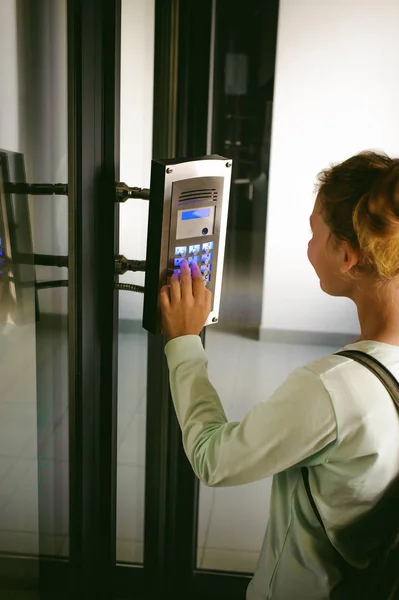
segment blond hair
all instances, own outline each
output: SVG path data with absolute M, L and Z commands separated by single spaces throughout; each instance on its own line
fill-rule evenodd
M 390 280 L 399 274 L 399 159 L 392 159 L 383 153 L 364 151 L 319 173 L 316 188 L 324 219 L 336 239 L 348 241 L 359 254 L 358 270 L 367 269 L 383 280 Z

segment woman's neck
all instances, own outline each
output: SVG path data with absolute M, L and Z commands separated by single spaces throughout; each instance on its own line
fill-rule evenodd
M 389 286 L 377 288 L 373 286 L 368 290 L 362 289 L 357 298 L 353 298 L 357 307 L 361 333 L 359 340 L 372 340 L 399 346 L 399 290 L 397 286 L 393 287 Z

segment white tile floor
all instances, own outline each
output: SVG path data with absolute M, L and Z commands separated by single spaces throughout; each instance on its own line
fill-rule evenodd
M 30 459 L 31 449 L 37 444 L 36 423 L 36 365 L 35 330 L 34 325 L 19 327 L 6 325 L 0 335 L 0 551 L 18 552 L 23 547 L 36 555 L 38 547 L 37 532 L 38 507 L 37 492 L 37 483 L 32 476 L 32 468 L 37 462 Z M 31 488 L 26 496 L 26 484 Z
M 223 401 L 229 420 L 240 420 L 252 406 L 267 399 L 295 367 L 334 350 L 328 347 L 296 346 L 284 344 L 268 344 L 212 328 L 207 332 L 207 351 L 209 358 L 209 375 Z M 248 485 L 232 488 L 211 489 L 201 485 L 198 536 L 198 554 L 197 563 L 200 568 L 252 572 L 255 568 L 269 514 L 269 502 L 271 478 Z M 118 475 L 118 522 L 117 559 L 122 562 L 140 562 L 143 558 L 144 478 L 145 452 L 145 395 L 140 381 L 145 379 L 145 364 L 140 370 L 120 376 Z M 145 344 L 145 337 L 137 334 L 122 334 L 120 340 L 119 351 L 122 364 L 139 344 Z M 121 378 L 132 379 L 139 377 L 138 393 L 133 392 L 127 381 L 122 383 Z
M 229 419 L 240 420 L 251 407 L 267 399 L 293 369 L 336 348 L 261 343 L 254 339 L 254 332 L 260 320 L 262 285 L 263 240 L 261 235 L 249 237 L 241 233 L 230 239 L 230 259 L 225 266 L 220 325 L 208 328 L 206 346 L 209 359 L 209 375 L 222 400 Z M 118 524 L 117 558 L 121 561 L 141 561 L 143 557 L 143 539 L 142 535 L 144 487 L 129 487 L 128 482 L 139 481 L 138 467 L 144 467 L 145 388 L 146 382 L 145 350 L 146 344 L 145 337 L 138 334 L 121 334 L 119 348 L 120 371 L 119 380 Z M 197 563 L 199 568 L 254 572 L 268 519 L 271 478 L 252 484 L 235 488 L 211 489 L 201 485 L 199 510 Z M 234 252 L 235 248 L 250 248 L 246 257 L 244 252 Z M 134 373 L 128 373 L 127 366 L 138 365 Z M 129 490 L 129 499 L 124 498 L 125 490 Z M 137 382 L 134 393 L 133 380 Z
M 36 363 L 35 330 L 31 325 L 10 330 L 0 338 L 0 551 L 31 553 L 41 552 L 68 555 L 68 438 L 66 365 L 67 361 L 67 341 L 42 338 L 43 347 L 40 353 L 39 377 L 36 382 Z M 210 377 L 221 397 L 229 419 L 239 421 L 252 406 L 267 399 L 294 368 L 336 348 L 261 343 L 253 339 L 252 329 L 259 317 L 259 264 L 257 274 L 235 263 L 227 267 L 224 288 L 226 302 L 222 308 L 223 323 L 234 322 L 237 333 L 222 330 L 224 325 L 208 328 L 207 343 Z M 122 562 L 141 562 L 143 557 L 144 489 L 146 405 L 146 333 L 120 333 L 119 344 L 118 486 L 117 493 L 117 559 Z M 250 485 L 234 488 L 211 489 L 201 486 L 198 533 L 198 566 L 202 568 L 252 572 L 256 564 L 269 514 L 270 478 Z M 231 294 L 243 289 L 254 299 L 247 307 Z M 40 525 L 42 534 L 38 540 L 39 500 L 42 505 L 44 518 Z M 38 476 L 44 486 L 38 499 Z M 37 411 L 36 391 L 40 394 L 41 402 Z M 238 271 L 240 285 L 232 285 Z M 57 360 L 47 361 L 47 356 L 57 356 Z M 56 366 L 57 362 L 65 366 L 60 370 Z
M 207 333 L 207 351 L 209 358 L 209 375 L 223 402 L 228 418 L 232 420 L 240 420 L 251 407 L 267 399 L 284 380 L 293 369 L 319 356 L 334 351 L 329 347 L 295 346 L 284 344 L 267 344 L 237 335 L 214 330 Z M 251 572 L 255 569 L 269 515 L 269 504 L 271 484 L 271 477 L 265 480 L 234 488 L 221 488 L 209 490 L 201 484 L 200 498 L 198 566 L 205 569 L 214 569 Z

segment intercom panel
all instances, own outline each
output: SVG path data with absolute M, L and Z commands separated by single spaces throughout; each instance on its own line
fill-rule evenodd
M 219 313 L 230 189 L 232 164 L 230 160 L 217 155 L 212 155 L 197 159 L 165 160 L 152 160 L 146 268 L 143 327 L 153 333 L 160 331 L 161 327 L 158 302 L 160 287 L 169 281 L 173 273 L 180 274 L 180 261 L 185 258 L 189 263 L 196 262 L 200 269 L 204 284 L 212 293 L 212 309 L 205 325 L 217 322 Z

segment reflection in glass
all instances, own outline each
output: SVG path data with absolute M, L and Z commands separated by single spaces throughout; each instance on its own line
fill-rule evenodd
M 248 0 L 245 11 L 225 0 L 217 0 L 216 8 L 212 146 L 211 151 L 233 159 L 233 168 L 219 324 L 206 328 L 206 349 L 209 359 L 208 374 L 220 396 L 229 420 L 239 422 L 254 405 L 265 400 L 286 375 L 287 360 L 284 354 L 257 341 L 261 317 L 271 121 L 273 95 L 278 1 Z M 202 569 L 245 572 L 254 572 L 268 519 L 271 477 L 262 481 L 235 488 L 210 489 L 200 485 L 197 566 Z M 203 263 L 201 270 L 206 278 L 211 277 L 213 241 L 202 246 Z
M 15 190 L 15 183 L 67 183 L 67 71 L 66 0 L 49 1 L 7 0 L 0 3 L 0 81 L 6 82 L 0 95 L 0 231 L 1 242 L 0 285 L 0 553 L 29 556 L 68 555 L 68 405 L 67 268 L 40 265 L 51 263 L 48 257 L 64 257 L 62 264 L 66 265 L 68 226 L 66 196 L 32 196 Z

